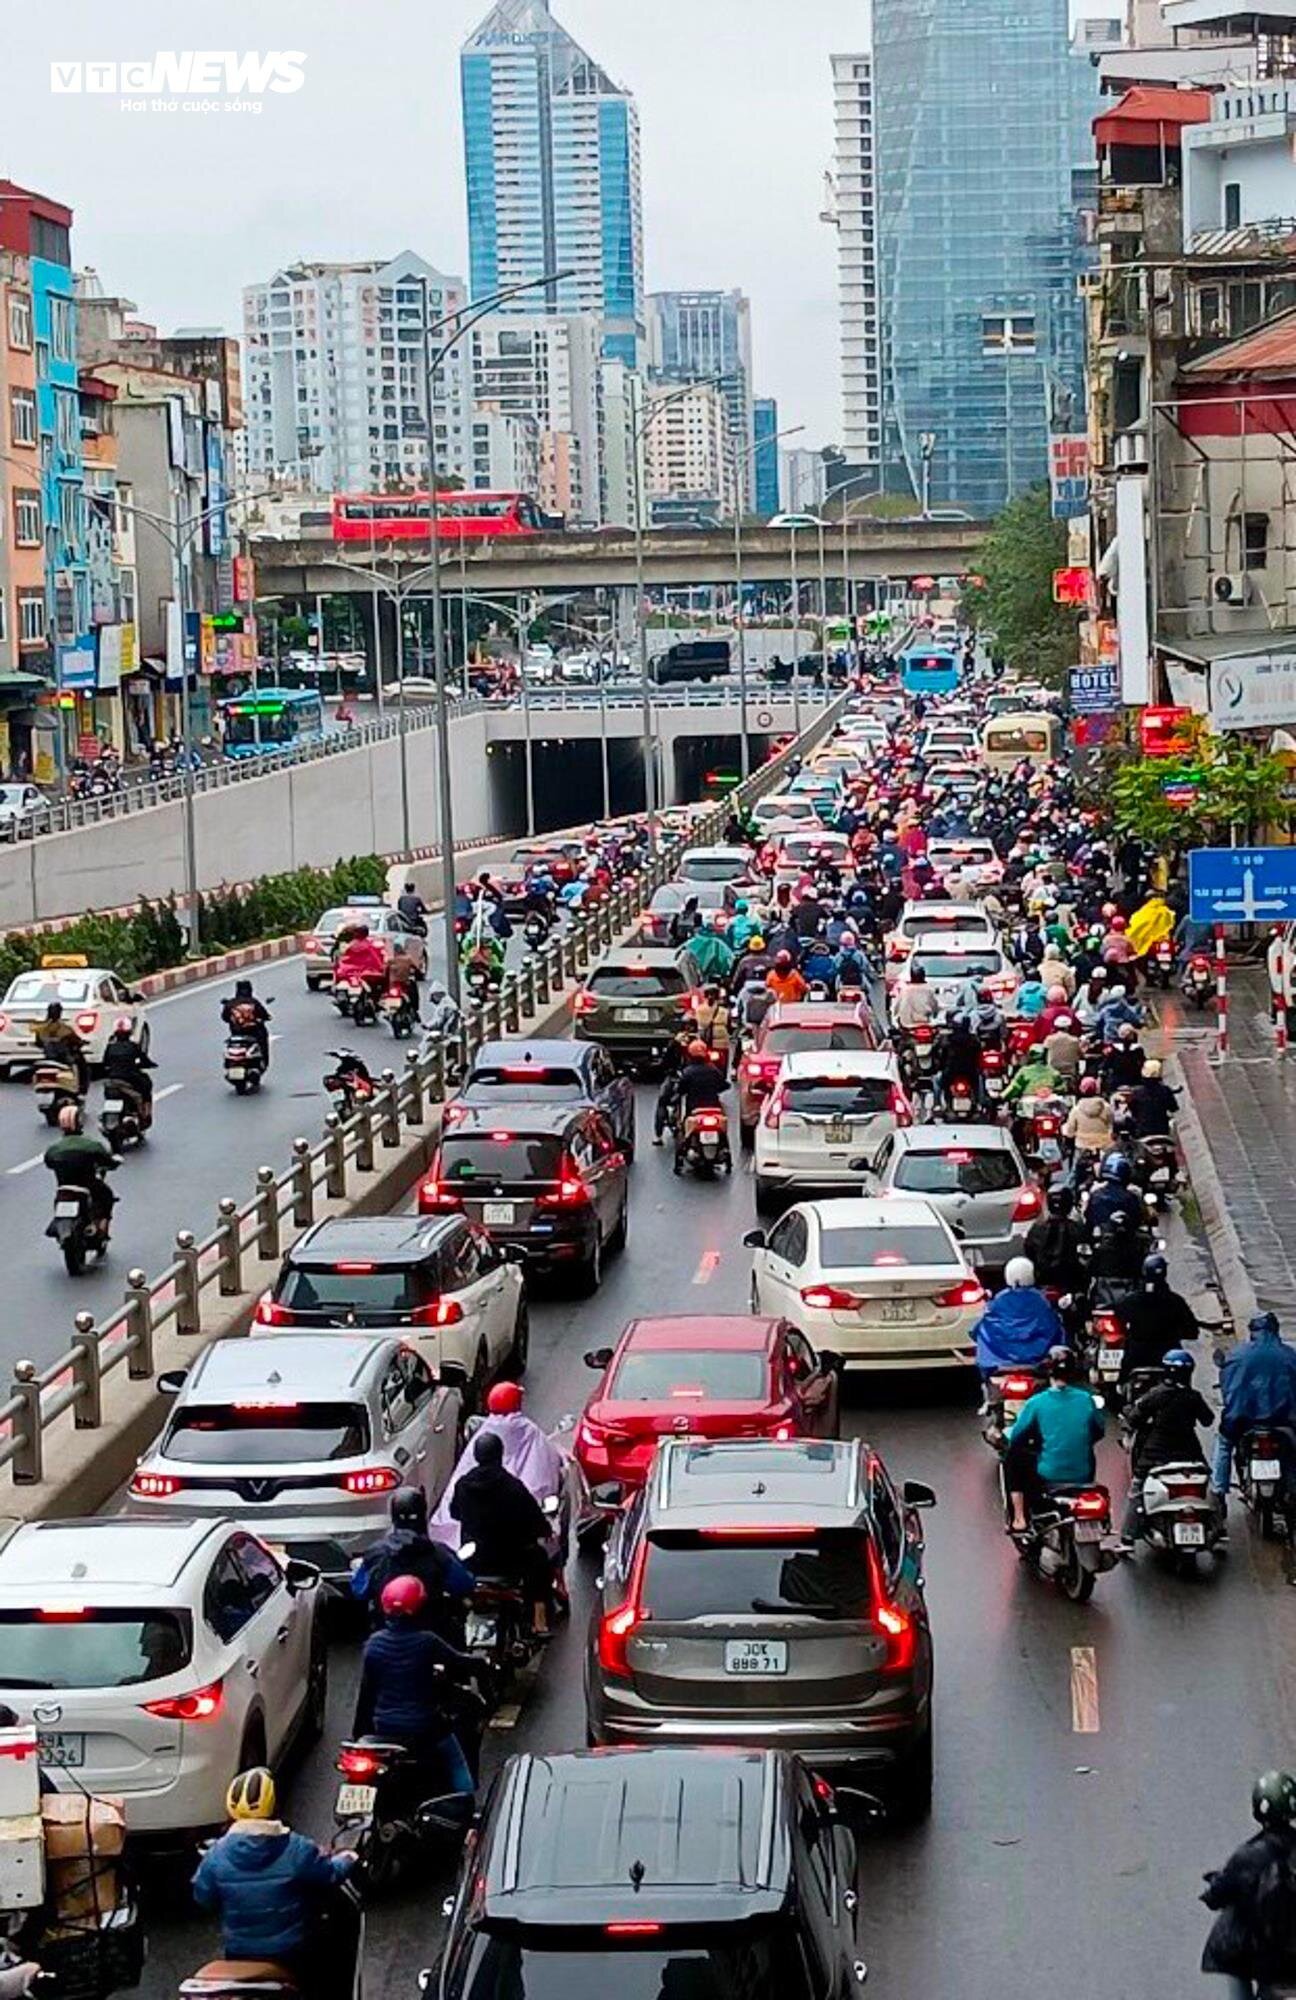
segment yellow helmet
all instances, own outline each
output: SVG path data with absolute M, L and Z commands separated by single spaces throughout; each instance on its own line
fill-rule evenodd
M 226 1809 L 231 1820 L 268 1820 L 275 1817 L 276 1793 L 273 1776 L 267 1767 L 252 1767 L 236 1776 L 229 1787 L 226 1797 Z

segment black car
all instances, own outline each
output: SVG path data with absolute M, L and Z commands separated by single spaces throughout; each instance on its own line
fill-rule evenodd
M 424 1983 L 431 2000 L 498 2000 L 504 1995 L 560 2000 L 733 2000 L 733 1996 L 778 1996 L 778 2000 L 845 2000 L 862 1988 L 867 1973 L 856 1944 L 856 1843 L 838 1812 L 832 1791 L 789 1754 L 752 1748 L 698 1751 L 656 1748 L 510 1757 L 494 1782 L 466 1851 L 441 1960 Z
M 582 1291 L 591 1295 L 600 1285 L 604 1253 L 624 1248 L 628 1223 L 628 1160 L 604 1115 L 589 1106 L 504 1102 L 482 1106 L 460 1106 L 454 1119 L 445 1123 L 430 1169 L 419 1186 L 418 1203 L 421 1214 L 465 1214 L 504 1249 L 520 1251 L 531 1269 L 572 1271 Z
M 555 1038 L 485 1042 L 477 1052 L 455 1104 L 482 1106 L 511 1102 L 532 1102 L 540 1104 L 590 1104 L 604 1114 L 628 1160 L 635 1154 L 635 1094 L 632 1079 L 619 1071 L 602 1045 Z

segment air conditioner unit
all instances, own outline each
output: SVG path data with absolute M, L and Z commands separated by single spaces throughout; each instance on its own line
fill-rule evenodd
M 1211 591 L 1215 602 L 1223 606 L 1234 608 L 1243 607 L 1250 599 L 1250 580 L 1244 572 L 1218 573 L 1212 578 Z

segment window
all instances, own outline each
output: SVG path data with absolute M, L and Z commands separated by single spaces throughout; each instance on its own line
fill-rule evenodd
M 55 395 L 56 439 L 60 451 L 66 455 L 77 456 L 80 448 L 79 405 L 75 392 L 59 390 Z
M 236 1543 L 232 1541 L 225 1545 L 214 1564 L 204 1589 L 203 1616 L 222 1643 L 229 1644 L 250 1619 L 257 1607 L 250 1584 L 240 1567 L 235 1555 Z
M 1236 182 L 1224 182 L 1223 187 L 1223 215 L 1222 226 L 1229 231 L 1241 227 L 1241 184 Z
M 175 1674 L 187 1666 L 193 1653 L 190 1614 L 184 1610 L 98 1606 L 73 1619 L 43 1618 L 28 1608 L 0 1611 L 0 1639 L 6 1664 L 5 1687 L 43 1689 L 128 1687 Z
M 802 1264 L 805 1257 L 808 1239 L 808 1231 L 805 1218 L 799 1215 L 789 1215 L 778 1224 L 768 1239 L 769 1252 L 796 1267 Z
M 75 545 L 81 540 L 81 515 L 82 497 L 77 487 L 65 481 L 59 485 L 59 523 L 61 539 L 66 545 Z
M 16 545 L 25 547 L 40 546 L 42 538 L 41 497 L 37 489 L 16 489 L 13 496 L 14 516 L 14 537 Z
M 244 1579 L 254 1608 L 258 1609 L 272 1598 L 283 1582 L 283 1576 L 278 1564 L 268 1550 L 250 1536 L 241 1536 L 234 1545 L 237 1562 Z
M 37 425 L 35 392 L 14 388 L 10 393 L 10 432 L 11 442 L 16 445 L 36 446 L 37 441 Z
M 1262 512 L 1245 512 L 1242 517 L 1242 566 L 1245 571 L 1261 570 L 1267 566 L 1268 556 L 1269 515 Z
M 32 307 L 30 293 L 11 289 L 8 300 L 8 338 L 10 347 L 29 351 L 32 346 Z
M 46 615 L 44 595 L 42 591 L 21 591 L 18 595 L 19 645 L 39 645 L 45 643 L 46 631 Z
M 870 1482 L 870 1502 L 883 1557 L 889 1576 L 893 1579 L 898 1572 L 903 1557 L 904 1545 L 904 1528 L 899 1506 L 889 1481 L 879 1465 L 874 1465 Z

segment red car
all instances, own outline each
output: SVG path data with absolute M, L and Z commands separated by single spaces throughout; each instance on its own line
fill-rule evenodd
M 592 1489 L 615 1481 L 625 1492 L 644 1483 L 659 1437 L 685 1434 L 709 1438 L 787 1438 L 806 1435 L 837 1436 L 839 1394 L 838 1357 L 818 1354 L 787 1320 L 744 1315 L 682 1316 L 631 1320 L 616 1347 L 589 1351 L 584 1361 L 602 1376 L 575 1430 L 574 1454 Z

